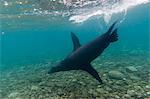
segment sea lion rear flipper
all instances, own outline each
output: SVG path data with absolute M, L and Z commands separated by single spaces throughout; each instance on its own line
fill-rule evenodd
M 107 32 L 109 35 L 111 33 L 115 25 L 118 21 L 115 21 L 109 28 Z
M 110 38 L 110 42 L 114 42 L 118 40 L 118 38 L 117 29 L 116 29 L 111 33 Z

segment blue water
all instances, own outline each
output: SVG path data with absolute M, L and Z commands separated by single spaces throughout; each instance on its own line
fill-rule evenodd
M 49 59 L 51 60 L 66 56 L 68 53 L 72 51 L 72 43 L 71 39 L 70 34 L 71 31 L 75 33 L 79 37 L 82 44 L 84 44 L 93 39 L 107 30 L 114 20 L 112 17 L 110 24 L 105 24 L 105 22 L 101 19 L 95 19 L 88 21 L 85 22 L 79 25 L 80 24 L 74 24 L 67 20 L 63 18 L 56 20 L 49 20 L 48 22 L 48 17 L 46 16 L 26 15 L 27 16 L 23 16 L 19 19 L 15 18 L 5 18 L 0 21 L 2 21 L 1 32 L 4 32 L 4 35 L 1 35 L 2 64 L 9 64 L 16 63 L 18 64 L 23 62 L 27 63 L 29 62 L 33 62 L 44 61 L 45 59 Z M 150 18 L 148 14 L 149 10 L 149 4 L 145 5 L 136 7 L 127 12 L 126 19 L 116 27 L 120 30 L 118 31 L 119 37 L 119 41 L 111 46 L 110 48 L 110 52 L 117 53 L 122 52 L 124 46 L 126 50 L 130 49 L 131 50 L 137 50 L 139 49 L 144 51 L 147 52 L 149 51 L 149 19 Z M 116 17 L 115 14 L 114 17 Z

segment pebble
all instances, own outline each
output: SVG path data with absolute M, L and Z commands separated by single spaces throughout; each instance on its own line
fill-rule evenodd
M 122 97 L 125 97 L 122 99 L 130 99 L 130 95 L 126 94 Z
M 76 82 L 77 82 L 77 79 L 74 79 L 71 81 Z
M 9 94 L 8 97 L 9 98 L 15 98 L 20 94 L 17 92 L 13 92 Z
M 83 82 L 78 82 L 82 85 L 84 86 L 87 85 Z
M 17 97 L 14 99 L 23 99 L 21 97 Z
M 127 90 L 127 94 L 130 96 L 133 96 L 135 93 L 135 91 L 133 90 Z
M 109 78 L 114 79 L 121 80 L 125 77 L 124 74 L 118 71 L 114 70 L 111 71 L 110 70 L 108 74 Z
M 150 90 L 150 85 L 146 85 L 145 88 L 149 90 Z
M 45 85 L 45 82 L 43 81 L 39 83 L 39 86 L 41 86 Z
M 92 93 L 95 92 L 93 89 L 89 89 L 88 93 L 90 94 L 94 94 Z
M 106 87 L 105 90 L 109 91 L 113 91 L 112 90 L 110 87 Z
M 135 67 L 131 66 L 127 67 L 126 66 L 126 71 L 132 73 L 133 72 L 137 72 L 138 71 Z
M 31 86 L 31 90 L 33 91 L 34 90 L 35 91 L 39 89 L 38 86 Z
M 142 87 L 140 86 L 134 86 L 134 89 L 138 90 L 142 90 Z
M 103 86 L 101 85 L 96 86 L 99 88 L 100 88 Z
M 147 91 L 146 96 L 149 96 L 150 98 L 150 92 L 148 92 Z
M 104 89 L 100 88 L 98 88 L 95 90 L 99 93 L 103 93 L 104 91 Z
M 116 94 L 115 99 L 119 99 L 121 98 L 117 95 Z

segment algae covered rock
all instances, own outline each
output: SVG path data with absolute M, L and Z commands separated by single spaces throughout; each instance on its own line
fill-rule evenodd
M 114 79 L 121 80 L 125 77 L 124 74 L 116 70 L 112 70 L 111 72 L 110 70 L 108 74 L 109 78 Z
M 126 67 L 126 71 L 132 73 L 133 72 L 137 72 L 138 71 L 137 68 L 133 67 L 134 66 L 128 66 L 130 67 Z
M 130 75 L 130 79 L 139 81 L 140 80 L 142 79 L 138 77 L 133 75 Z

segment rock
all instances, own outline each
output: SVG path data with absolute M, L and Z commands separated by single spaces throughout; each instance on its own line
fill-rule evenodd
M 103 86 L 101 85 L 96 86 L 99 88 L 100 88 Z
M 73 79 L 72 82 L 77 82 L 77 79 Z
M 43 81 L 41 82 L 37 85 L 41 86 L 45 85 L 45 82 Z
M 38 90 L 39 89 L 38 86 L 31 86 L 31 90 L 34 91 Z
M 94 89 L 89 89 L 88 92 L 90 94 L 92 94 L 93 90 Z
M 123 76 L 125 75 L 120 72 L 115 70 L 112 70 L 111 72 L 110 70 L 108 74 L 109 78 L 114 79 L 122 80 L 125 76 Z
M 149 90 L 150 90 L 150 85 L 146 85 L 145 88 Z
M 134 86 L 134 89 L 137 91 L 142 91 L 142 87 L 140 86 Z
M 127 90 L 127 94 L 130 96 L 134 96 L 135 95 L 135 91 L 133 90 Z
M 21 97 L 17 97 L 14 99 L 23 99 Z
M 146 92 L 146 96 L 150 97 L 150 92 Z
M 97 95 L 97 92 L 95 90 L 91 89 L 87 92 L 92 95 Z
M 135 80 L 140 80 L 142 79 L 138 77 L 133 75 L 130 75 L 130 79 Z
M 130 95 L 126 94 L 123 96 L 123 99 L 130 99 L 131 98 Z
M 31 97 L 31 99 L 35 99 L 35 97 Z
M 18 92 L 13 92 L 9 94 L 8 97 L 8 98 L 12 99 L 17 97 L 19 94 Z
M 39 95 L 38 97 L 39 99 L 43 99 L 45 97 L 43 95 Z
M 84 86 L 87 85 L 85 83 L 80 81 L 79 84 L 80 84 Z
M 137 72 L 138 71 L 135 67 L 131 66 L 130 66 L 126 68 L 126 71 L 132 73 L 133 72 Z
M 104 93 L 104 89 L 100 88 L 98 88 L 95 90 L 99 93 Z
M 117 95 L 116 94 L 115 99 L 119 99 L 121 98 Z
M 109 92 L 113 90 L 109 87 L 107 87 L 104 89 L 108 91 Z

